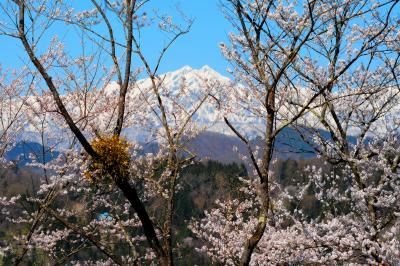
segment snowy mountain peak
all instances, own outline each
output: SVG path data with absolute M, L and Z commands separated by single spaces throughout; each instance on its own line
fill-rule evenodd
M 183 78 L 187 79 L 196 78 L 211 79 L 215 80 L 215 79 L 223 81 L 228 81 L 229 79 L 218 72 L 209 66 L 205 65 L 199 69 L 192 68 L 192 67 L 187 65 L 175 71 L 164 73 L 166 74 L 162 74 L 159 76 L 163 76 L 165 75 L 167 79 L 170 79 L 175 80 L 178 78 Z
M 201 80 L 217 80 L 221 82 L 229 82 L 230 80 L 229 78 L 222 75 L 218 72 L 209 66 L 205 65 L 199 69 L 195 69 L 188 65 L 186 65 L 181 68 L 174 71 L 166 72 L 157 76 L 162 77 L 164 86 L 167 86 L 172 88 L 178 86 L 180 82 L 184 79 L 195 89 L 196 87 L 200 86 Z M 105 89 L 107 94 L 109 95 L 114 93 L 118 90 L 119 86 L 116 81 L 112 81 L 107 85 Z M 137 84 L 145 87 L 150 86 L 151 83 L 149 78 L 143 78 L 145 79 L 138 80 Z
M 177 70 L 165 73 L 166 74 L 171 74 L 173 73 L 179 75 L 183 75 L 188 73 L 194 70 L 193 69 L 191 66 L 187 65 L 186 65 L 181 68 Z
M 205 75 L 216 78 L 226 80 L 224 81 L 229 80 L 228 78 L 222 75 L 218 72 L 209 66 L 207 65 L 205 65 L 200 69 L 197 71 L 200 72 L 204 75 Z
M 230 82 L 229 78 L 222 75 L 207 65 L 204 66 L 199 69 L 195 69 L 187 65 L 177 70 L 158 75 L 162 81 L 163 86 L 167 87 L 171 90 L 178 88 L 183 80 L 185 80 L 185 82 L 195 93 L 205 80 L 211 81 L 218 81 L 222 83 Z M 137 84 L 142 87 L 151 87 L 151 82 L 149 78 L 138 80 Z
M 206 71 L 213 70 L 210 66 L 206 65 L 204 65 L 201 69 L 201 70 Z

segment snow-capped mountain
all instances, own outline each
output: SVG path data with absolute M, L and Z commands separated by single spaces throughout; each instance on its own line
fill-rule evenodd
M 192 120 L 201 131 L 209 131 L 229 135 L 233 135 L 232 131 L 227 127 L 223 120 L 222 112 L 218 107 L 216 98 L 220 99 L 220 92 L 230 87 L 232 81 L 206 65 L 198 69 L 193 68 L 189 66 L 185 66 L 177 70 L 158 75 L 158 86 L 169 115 L 170 122 L 179 125 L 184 123 L 184 114 L 180 121 L 176 121 L 179 107 L 181 112 L 189 114 L 195 110 Z M 119 87 L 116 81 L 112 81 L 90 91 L 87 95 L 83 95 L 80 91 L 64 93 L 60 90 L 64 103 L 75 121 L 81 121 L 83 117 L 87 117 L 93 125 L 99 126 L 98 130 L 105 131 L 110 128 L 115 112 L 108 107 L 114 105 L 118 97 Z M 147 78 L 132 83 L 128 90 L 127 101 L 127 117 L 125 123 L 124 135 L 129 139 L 141 142 L 146 142 L 150 131 L 162 127 L 152 112 L 159 112 L 154 94 L 151 87 L 151 80 Z M 41 118 L 32 115 L 27 121 L 21 134 L 17 137 L 17 141 L 25 141 L 40 142 L 40 135 L 32 122 L 40 123 L 46 111 L 57 110 L 51 95 L 47 93 L 40 96 L 30 96 L 25 100 L 28 106 L 26 116 L 33 110 L 35 114 L 40 114 Z M 261 123 L 250 116 L 239 119 L 232 115 L 231 122 L 252 136 L 256 136 L 256 129 L 261 127 Z M 62 136 L 71 132 L 60 116 L 58 120 L 49 120 L 48 128 L 52 128 L 52 135 Z M 141 117 L 148 117 L 139 123 L 130 121 Z M 197 105 L 203 100 L 206 95 L 208 99 L 197 109 Z M 84 104 L 91 113 L 84 113 Z M 90 126 L 86 126 L 84 130 L 90 130 Z M 215 98 L 208 95 L 212 94 Z
M 195 69 L 189 66 L 185 66 L 175 71 L 160 74 L 158 79 L 160 92 L 161 96 L 167 96 L 163 99 L 166 107 L 170 112 L 170 114 L 178 112 L 177 108 L 181 108 L 188 114 L 196 109 L 192 119 L 195 125 L 203 130 L 229 135 L 235 134 L 228 127 L 223 120 L 223 112 L 219 106 L 218 101 L 225 97 L 228 93 L 239 93 L 235 90 L 227 91 L 233 87 L 231 80 L 227 77 L 222 75 L 210 67 L 206 65 L 199 69 Z M 260 129 L 264 128 L 261 119 L 255 117 L 250 114 L 246 116 L 237 116 L 234 112 L 230 114 L 230 121 L 238 128 L 252 138 L 256 137 L 260 133 Z M 144 104 L 155 95 L 151 90 L 151 79 L 143 79 L 136 82 L 134 86 L 129 89 L 128 96 L 128 101 L 142 102 Z M 144 128 L 134 126 L 126 128 L 126 137 L 143 141 L 148 132 L 140 132 Z M 107 89 L 111 91 L 118 90 L 118 84 L 112 83 Z M 197 106 L 205 97 L 207 98 L 197 110 Z M 168 118 L 176 119 L 175 114 Z M 138 97 L 140 93 L 144 97 Z M 156 103 L 154 109 L 157 110 Z
M 263 138 L 257 138 L 265 127 L 262 118 L 262 113 L 257 117 L 252 114 L 245 114 L 233 108 L 226 113 L 219 107 L 217 100 L 235 93 L 245 93 L 245 90 L 238 90 L 230 79 L 222 75 L 208 66 L 204 66 L 198 70 L 189 66 L 185 66 L 177 70 L 159 75 L 157 85 L 168 113 L 169 122 L 179 130 L 179 126 L 183 124 L 192 111 L 197 110 L 191 119 L 195 122 L 190 126 L 200 130 L 201 134 L 189 144 L 200 156 L 226 162 L 235 161 L 237 156 L 232 151 L 234 146 L 245 153 L 246 149 L 239 140 L 225 123 L 223 117 L 228 116 L 231 123 L 243 134 L 254 141 L 258 141 Z M 126 126 L 123 133 L 128 139 L 144 143 L 158 141 L 152 134 L 162 127 L 156 115 L 160 115 L 150 79 L 142 79 L 132 84 L 128 91 L 127 100 L 127 113 Z M 100 130 L 110 130 L 114 112 L 106 104 L 114 105 L 119 91 L 117 82 L 108 82 L 101 88 L 95 89 L 89 96 L 88 104 L 94 106 L 90 117 L 92 125 L 100 125 Z M 311 148 L 303 142 L 298 134 L 293 129 L 287 128 L 278 137 L 276 141 L 281 157 L 296 157 L 296 149 L 307 150 Z M 80 109 L 82 104 L 82 95 L 70 93 L 62 96 L 67 107 L 73 115 L 76 121 L 83 116 Z M 63 146 L 61 141 L 69 138 L 64 138 L 65 134 L 71 135 L 70 131 L 60 116 L 60 122 L 53 122 L 47 132 L 51 132 L 53 136 L 58 135 L 58 139 L 47 143 L 50 147 L 54 142 L 58 147 Z M 22 135 L 16 142 L 27 141 L 40 143 L 40 134 L 31 126 L 27 125 Z M 39 113 L 43 111 L 41 105 L 48 104 L 47 110 L 51 110 L 53 102 L 51 95 L 42 96 L 39 104 L 33 97 L 30 101 L 31 108 L 35 107 Z M 304 99 L 313 94 L 308 90 L 302 90 L 298 99 Z M 197 104 L 210 94 L 216 97 L 210 97 L 197 109 Z M 321 130 L 320 134 L 329 136 L 326 131 Z M 395 116 L 399 116 L 400 111 L 395 111 Z M 89 135 L 90 126 L 85 127 Z M 251 95 L 247 98 L 240 96 L 246 100 L 251 99 Z M 107 121 L 111 122 L 107 128 Z M 310 123 L 310 119 L 306 122 Z

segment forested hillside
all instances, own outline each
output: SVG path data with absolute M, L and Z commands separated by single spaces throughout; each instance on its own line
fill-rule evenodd
M 173 222 L 175 228 L 174 241 L 180 248 L 175 255 L 177 265 L 211 264 L 212 260 L 206 253 L 196 252 L 195 248 L 200 248 L 206 244 L 188 229 L 189 224 L 194 220 L 204 218 L 204 210 L 215 208 L 216 202 L 229 198 L 240 198 L 246 196 L 240 192 L 241 185 L 238 177 L 248 178 L 246 167 L 235 163 L 225 164 L 213 161 L 206 161 L 189 166 L 183 170 L 180 182 L 181 186 L 179 196 L 175 199 L 176 211 L 174 215 Z M 2 169 L 0 175 L 0 195 L 11 197 L 18 195 L 25 197 L 32 196 L 43 181 L 41 172 L 28 166 L 21 166 L 16 165 L 6 170 Z M 321 162 L 317 159 L 301 160 L 286 159 L 277 161 L 274 171 L 277 177 L 277 182 L 288 188 L 308 183 L 305 168 L 310 165 L 319 166 Z M 300 201 L 287 202 L 287 209 L 294 209 L 294 205 L 299 204 L 301 208 L 310 219 L 319 216 L 322 212 L 320 204 L 314 195 L 314 191 L 310 190 Z M 5 218 L 1 219 L 0 242 L 4 245 L 13 238 L 15 232 L 24 232 L 30 229 L 8 222 Z M 49 262 L 42 252 L 38 251 L 32 254 L 32 260 L 25 263 L 34 264 L 45 264 Z M 158 219 L 157 211 L 160 207 L 158 202 L 148 202 L 147 207 Z M 126 247 L 122 243 L 114 245 L 114 252 L 123 254 Z M 107 219 L 108 209 L 102 209 L 97 212 L 99 219 Z M 69 204 L 77 208 L 83 208 L 82 204 L 72 198 L 68 198 Z M 72 259 L 79 260 L 88 259 L 87 254 L 77 252 Z M 13 257 L 2 257 L 3 265 L 12 265 Z M 93 258 L 101 255 L 94 250 L 89 256 Z M 328 167 L 325 172 L 329 172 Z

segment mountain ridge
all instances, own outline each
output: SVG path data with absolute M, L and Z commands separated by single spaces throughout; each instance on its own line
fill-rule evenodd
M 232 152 L 235 146 L 240 154 L 246 154 L 247 148 L 236 136 L 223 120 L 218 111 L 212 103 L 206 103 L 196 114 L 193 118 L 196 122 L 204 126 L 205 130 L 201 131 L 197 137 L 188 140 L 187 145 L 196 152 L 201 160 L 208 159 L 227 163 L 240 161 L 239 154 Z M 168 93 L 173 97 L 177 94 L 183 81 L 188 87 L 189 99 L 193 99 L 200 96 L 196 94 L 201 93 L 204 80 L 213 81 L 225 85 L 231 82 L 229 78 L 222 75 L 207 65 L 197 69 L 191 67 L 187 65 L 177 70 L 158 75 L 163 83 L 159 86 L 164 89 L 161 93 Z M 283 158 L 302 158 L 316 156 L 312 152 L 311 147 L 291 128 L 285 128 L 278 137 L 276 141 L 277 150 L 276 157 Z M 250 133 L 246 136 L 251 140 L 252 145 L 257 145 L 262 146 L 261 130 L 265 127 L 260 119 L 242 118 L 245 122 L 234 120 L 230 122 L 237 127 L 239 131 Z M 141 143 L 146 143 L 147 131 L 141 131 L 142 128 L 133 126 L 124 129 L 123 133 L 127 139 Z M 138 89 L 132 87 L 129 92 L 130 96 L 141 93 L 151 85 L 149 78 L 139 80 L 135 83 Z M 117 93 L 118 86 L 116 82 L 112 82 L 104 88 L 106 94 L 110 94 Z M 15 149 L 8 154 L 13 154 L 10 158 L 16 159 Z M 26 134 L 33 144 L 33 134 Z M 326 131 L 324 134 L 328 135 Z

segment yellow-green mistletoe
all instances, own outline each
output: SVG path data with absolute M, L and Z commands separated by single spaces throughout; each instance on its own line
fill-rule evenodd
M 85 177 L 93 181 L 98 181 L 102 180 L 104 181 L 111 180 L 118 182 L 124 179 L 127 179 L 129 175 L 129 166 L 131 158 L 129 151 L 129 144 L 124 138 L 117 135 L 102 136 L 93 140 L 91 144 L 93 148 L 96 152 L 98 156 L 90 159 L 88 170 L 85 174 Z

